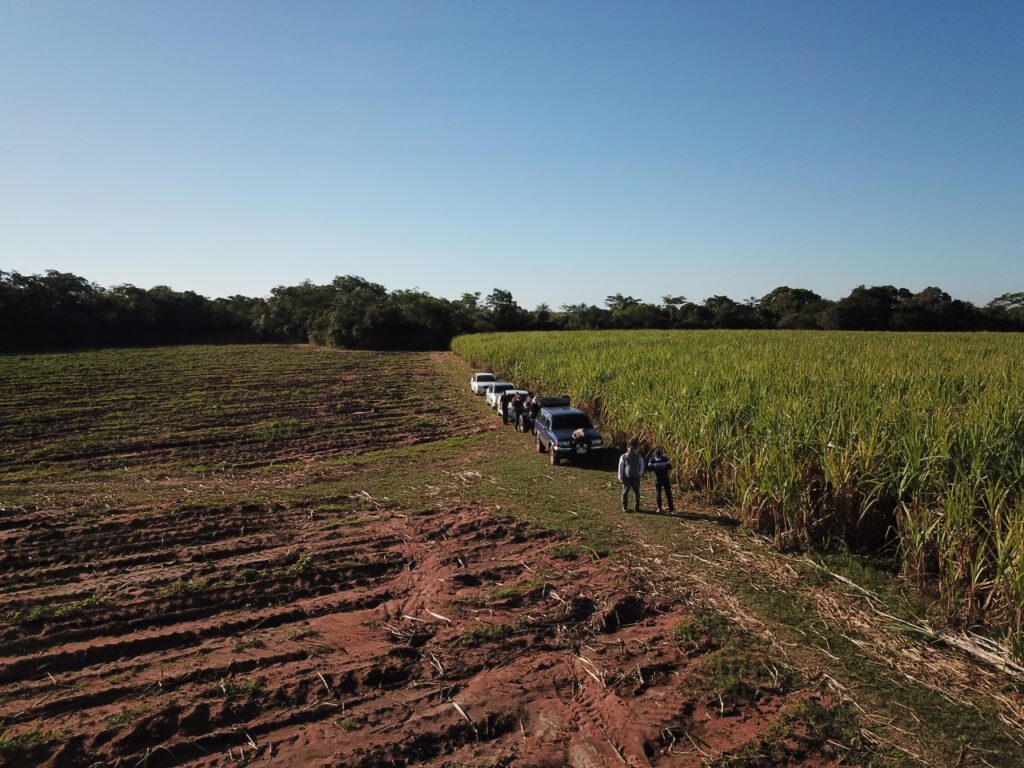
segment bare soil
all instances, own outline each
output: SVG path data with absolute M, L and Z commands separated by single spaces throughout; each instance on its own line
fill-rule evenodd
M 45 766 L 86 766 L 144 759 L 148 765 L 222 765 L 241 760 L 305 766 L 476 765 L 696 765 L 750 742 L 766 732 L 784 708 L 816 694 L 768 686 L 732 703 L 707 694 L 700 670 L 708 654 L 687 652 L 673 637 L 673 628 L 689 614 L 671 595 L 650 595 L 623 564 L 576 552 L 564 538 L 505 520 L 476 505 L 409 514 L 397 508 L 326 519 L 305 509 L 189 510 L 146 518 L 118 514 L 88 528 L 56 518 L 9 520 L 4 537 L 4 579 L 0 613 L 27 615 L 41 581 L 64 583 L 44 604 L 51 609 L 75 605 L 99 590 L 109 602 L 94 609 L 2 625 L 0 677 L 5 697 L 0 713 L 8 727 L 45 723 L 42 738 L 22 759 Z M 88 535 L 96 534 L 88 564 L 74 562 Z M 809 755 L 803 765 L 828 764 Z

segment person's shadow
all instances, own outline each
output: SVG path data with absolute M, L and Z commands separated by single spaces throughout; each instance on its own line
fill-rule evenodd
M 574 461 L 571 456 L 566 462 L 585 470 L 616 473 L 618 468 L 619 453 L 611 449 L 605 449 L 593 453 L 582 459 Z
M 684 520 L 695 521 L 712 522 L 727 527 L 739 527 L 740 521 L 735 518 L 722 515 L 714 515 L 689 511 L 676 511 L 670 512 L 666 510 L 658 511 L 655 509 L 641 509 L 641 512 L 632 512 L 629 514 L 635 514 L 668 517 Z

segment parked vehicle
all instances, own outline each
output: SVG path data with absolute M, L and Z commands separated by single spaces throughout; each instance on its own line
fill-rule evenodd
M 537 452 L 542 453 L 549 453 L 552 465 L 556 465 L 564 458 L 587 459 L 597 455 L 604 450 L 604 441 L 585 413 L 576 408 L 564 406 L 542 408 L 534 424 Z
M 515 389 L 515 385 L 510 382 L 497 381 L 486 385 L 486 396 L 485 400 L 489 408 L 496 409 L 498 405 L 498 398 L 504 391 Z
M 473 393 L 477 395 L 484 395 L 486 386 L 496 381 L 495 375 L 489 372 L 477 372 L 472 375 L 470 386 Z

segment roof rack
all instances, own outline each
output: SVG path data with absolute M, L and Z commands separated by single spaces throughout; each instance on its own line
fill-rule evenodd
M 534 402 L 540 407 L 544 408 L 557 407 L 565 407 L 571 405 L 571 401 L 569 396 L 544 396 L 540 397 L 536 397 Z

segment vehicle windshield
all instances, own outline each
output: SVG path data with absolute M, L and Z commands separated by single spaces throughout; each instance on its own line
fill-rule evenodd
M 587 416 L 581 413 L 576 414 L 566 414 L 553 416 L 552 421 L 552 429 L 557 430 L 562 430 L 583 428 L 586 429 L 593 427 Z
M 504 392 L 513 389 L 515 385 L 503 384 L 497 384 L 491 386 L 491 391 L 498 393 Z
M 476 382 L 493 382 L 496 378 L 490 374 L 478 374 L 476 378 Z

